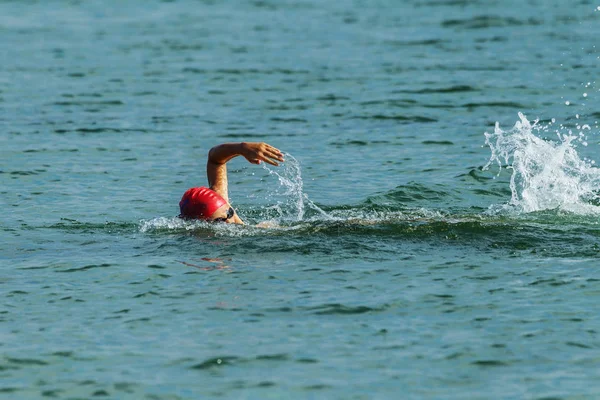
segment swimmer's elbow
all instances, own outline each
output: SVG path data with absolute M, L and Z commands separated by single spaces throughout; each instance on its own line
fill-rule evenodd
M 216 157 L 217 149 L 218 146 L 215 146 L 211 148 L 208 153 L 208 161 L 209 163 L 220 164 L 220 163 L 216 161 Z
M 227 163 L 230 159 L 238 154 L 234 145 L 225 143 L 226 144 L 220 144 L 213 147 L 209 150 L 208 157 L 208 162 L 213 164 L 220 165 Z

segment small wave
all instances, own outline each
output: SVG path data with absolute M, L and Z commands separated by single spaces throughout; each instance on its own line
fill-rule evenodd
M 424 140 L 426 141 L 422 141 L 421 144 L 428 145 L 454 145 L 454 143 L 450 141 L 444 140 L 440 141 L 428 140 Z
M 315 314 L 320 315 L 333 315 L 338 314 L 342 315 L 355 314 L 360 314 L 367 313 L 378 312 L 386 310 L 390 306 L 385 305 L 378 307 L 371 307 L 363 305 L 352 306 L 336 303 L 334 304 L 325 304 L 310 308 Z
M 543 24 L 543 21 L 533 18 L 531 18 L 524 20 L 511 17 L 502 17 L 491 15 L 482 15 L 466 19 L 456 19 L 446 20 L 441 23 L 442 27 L 449 28 L 472 29 L 481 29 L 497 27 L 535 26 Z
M 481 90 L 473 86 L 465 85 L 455 85 L 455 86 L 435 88 L 425 88 L 417 90 L 397 90 L 393 92 L 398 93 L 424 94 L 450 93 L 454 93 L 473 92 L 480 91 Z
M 112 264 L 104 263 L 100 264 L 95 264 L 87 265 L 83 267 L 74 268 L 70 268 L 61 270 L 57 270 L 56 272 L 65 273 L 79 272 L 97 268 L 106 268 L 112 266 Z
M 68 232 L 85 233 L 95 233 L 99 232 L 112 233 L 132 233 L 136 232 L 137 224 L 128 222 L 107 222 L 101 223 L 83 222 L 68 218 L 61 218 L 60 222 L 46 226 L 44 228 L 56 229 Z
M 436 38 L 435 39 L 413 40 L 409 40 L 405 41 L 401 40 L 387 40 L 383 42 L 388 46 L 400 47 L 411 46 L 438 46 L 449 43 L 451 41 Z
M 469 108 L 471 109 L 483 107 L 498 108 L 504 107 L 505 108 L 511 108 L 520 109 L 529 108 L 529 107 L 520 103 L 514 102 L 484 102 L 476 103 L 472 102 L 461 105 L 461 107 Z
M 52 105 L 61 106 L 120 106 L 126 104 L 119 100 L 107 100 L 105 101 L 61 101 L 52 103 Z
M 376 114 L 374 115 L 370 115 L 356 116 L 352 118 L 357 119 L 362 119 L 385 120 L 389 120 L 400 121 L 408 123 L 412 122 L 417 123 L 427 123 L 438 122 L 437 119 L 424 116 L 417 116 L 395 115 L 390 115 Z
M 306 123 L 309 121 L 308 120 L 301 118 L 292 117 L 288 118 L 280 117 L 274 117 L 269 120 L 276 122 L 295 123 Z
M 27 171 L 23 170 L 16 170 L 14 171 L 6 171 L 6 173 L 7 173 L 14 176 L 22 176 L 37 175 L 43 172 L 46 172 L 46 170 L 31 170 Z M 0 171 L 0 173 L 5 173 L 4 171 Z
M 351 146 L 364 146 L 383 145 L 388 146 L 391 144 L 390 141 L 384 140 L 375 140 L 369 141 L 363 140 L 359 140 L 353 139 L 355 140 L 335 141 L 328 144 L 336 147 Z
M 423 201 L 430 201 L 432 205 L 440 203 L 452 195 L 451 189 L 443 185 L 435 185 L 435 188 L 429 187 L 419 183 L 413 182 L 409 182 L 408 184 L 399 186 L 393 190 L 380 195 L 372 196 L 367 199 L 367 203 L 389 205 L 397 207 L 412 203 L 417 203 L 423 205 Z
M 182 68 L 182 72 L 187 73 L 206 74 L 229 75 L 249 75 L 253 74 L 262 75 L 274 75 L 276 74 L 287 75 L 308 74 L 310 72 L 306 70 L 297 70 L 277 68 L 273 69 L 259 69 L 255 68 L 241 69 L 215 69 L 215 70 L 199 68 L 189 67 Z
M 277 362 L 288 362 L 292 361 L 300 363 L 315 362 L 319 362 L 316 360 L 303 358 L 295 359 L 286 353 L 277 353 L 273 354 L 261 354 L 251 357 L 245 357 L 230 355 L 224 355 L 211 357 L 188 367 L 191 369 L 196 370 L 206 370 L 242 364 L 254 363 Z M 186 363 L 193 360 L 186 358 L 180 361 Z

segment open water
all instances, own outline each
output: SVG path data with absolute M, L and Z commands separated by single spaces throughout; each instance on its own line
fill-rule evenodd
M 600 3 L 586 0 L 449 0 L 63 1 L 6 1 L 0 1 L 0 399 L 166 399 L 589 399 L 600 398 L 600 174 L 598 53 Z M 270 229 L 178 221 L 178 200 L 187 188 L 206 184 L 205 165 L 208 148 L 224 141 L 266 141 L 289 155 L 281 168 L 254 166 L 239 158 L 230 162 L 230 195 L 241 216 L 253 224 L 269 220 Z

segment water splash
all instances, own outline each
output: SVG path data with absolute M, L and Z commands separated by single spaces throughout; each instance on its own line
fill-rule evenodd
M 426 232 L 432 224 L 478 223 L 483 220 L 481 215 L 468 216 L 448 216 L 436 211 L 424 209 L 416 209 L 408 211 L 390 211 L 385 207 L 359 206 L 350 208 L 346 207 L 328 210 L 326 219 L 316 214 L 313 218 L 284 224 L 265 225 L 261 223 L 256 225 L 216 224 L 198 220 L 184 220 L 177 217 L 159 217 L 148 220 L 141 220 L 138 225 L 139 232 L 145 234 L 185 234 L 189 236 L 196 236 L 203 239 L 229 237 L 278 237 L 282 235 L 311 235 L 317 233 L 335 233 L 354 232 L 361 229 L 389 229 L 394 230 L 398 228 L 404 231 Z
M 305 218 L 306 207 L 315 211 L 327 219 L 332 219 L 329 215 L 308 198 L 303 189 L 303 181 L 301 171 L 300 162 L 289 153 L 284 153 L 286 162 L 276 170 L 263 163 L 263 167 L 269 174 L 277 177 L 281 187 L 274 189 L 269 195 L 270 199 L 278 198 L 277 203 L 270 208 L 277 210 L 280 220 L 287 221 L 301 221 Z
M 539 126 L 537 121 L 531 124 L 523 114 L 519 113 L 519 120 L 511 130 L 503 131 L 497 122 L 493 133 L 485 133 L 485 143 L 490 147 L 491 153 L 490 159 L 484 167 L 486 170 L 493 162 L 499 165 L 499 174 L 504 163 L 511 171 L 510 188 L 513 195 L 507 207 L 520 212 L 530 212 L 559 209 L 579 214 L 592 213 L 600 213 L 600 208 L 590 203 L 598 203 L 600 184 L 600 170 L 593 166 L 594 161 L 580 158 L 577 151 L 577 144 L 587 145 L 583 132 L 576 134 L 569 130 L 565 135 L 556 130 L 558 141 L 547 140 L 537 136 L 534 132 L 548 131 L 548 127 Z
M 178 217 L 158 217 L 148 220 L 141 220 L 138 225 L 139 233 L 166 233 L 170 234 L 175 233 L 190 233 L 194 235 L 198 234 L 202 237 L 206 238 L 211 237 L 231 237 L 254 236 L 266 230 L 258 226 L 248 225 L 241 225 L 222 223 L 212 223 L 200 220 L 185 220 Z
M 161 229 L 168 230 L 193 230 L 198 227 L 201 223 L 205 223 L 201 221 L 187 221 L 178 217 L 157 217 L 150 220 L 141 220 L 140 222 L 139 229 L 141 233 L 145 233 L 150 232 Z

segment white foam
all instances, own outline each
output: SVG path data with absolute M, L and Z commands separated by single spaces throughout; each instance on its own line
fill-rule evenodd
M 238 236 L 252 236 L 265 231 L 267 227 L 272 230 L 278 229 L 279 225 L 273 222 L 269 224 L 256 226 L 248 225 L 242 225 L 222 223 L 211 223 L 199 220 L 184 220 L 178 217 L 173 217 L 169 218 L 163 217 L 159 217 L 149 220 L 140 220 L 139 230 L 141 233 L 181 231 L 200 232 L 204 232 L 210 236 L 225 236 L 229 237 Z
M 557 142 L 538 137 L 535 132 L 547 132 L 548 127 L 538 126 L 536 120 L 532 125 L 523 114 L 519 113 L 519 120 L 512 129 L 503 131 L 497 122 L 493 133 L 485 133 L 485 143 L 490 147 L 491 153 L 490 159 L 484 167 L 485 170 L 493 163 L 497 163 L 501 171 L 503 163 L 511 170 L 510 187 L 512 194 L 508 207 L 519 212 L 531 212 L 557 209 L 578 214 L 600 214 L 600 207 L 590 204 L 599 199 L 600 181 L 600 170 L 593 166 L 594 161 L 580 158 L 576 148 L 578 143 L 587 145 L 586 136 L 581 132 L 574 134 L 571 130 L 564 134 L 557 130 Z
M 165 217 L 159 217 L 149 220 L 140 220 L 140 232 L 144 233 L 153 231 L 162 230 L 174 230 L 178 229 L 185 230 L 190 230 L 197 229 L 200 224 L 207 224 L 200 221 L 187 221 L 177 217 L 173 217 L 169 218 Z

